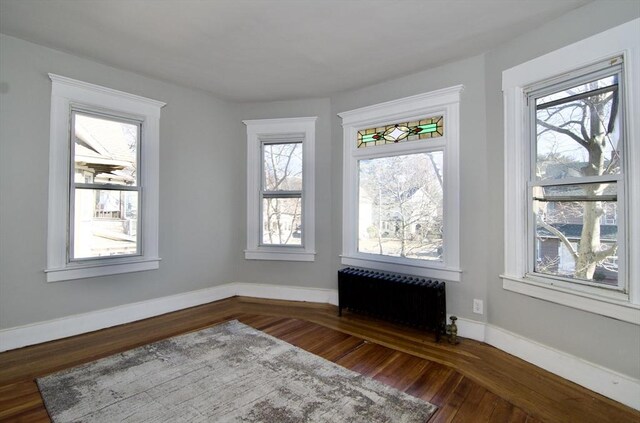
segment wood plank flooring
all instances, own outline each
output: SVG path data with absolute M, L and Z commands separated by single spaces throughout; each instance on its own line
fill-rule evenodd
M 202 328 L 228 320 L 235 319 L 338 364 L 435 404 L 440 408 L 429 422 L 617 422 L 640 422 L 640 413 L 547 372 L 485 344 L 465 339 L 458 346 L 434 342 L 433 335 L 350 313 L 338 318 L 335 306 L 237 297 L 120 326 L 0 354 L 0 422 L 49 422 L 34 378 L 162 339 Z

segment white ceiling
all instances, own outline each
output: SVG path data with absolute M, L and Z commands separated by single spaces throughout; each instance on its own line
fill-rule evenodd
M 220 97 L 237 101 L 259 101 L 328 96 L 336 92 L 357 88 L 486 51 L 559 15 L 586 4 L 589 0 L 259 0 L 0 0 L 0 32 L 142 74 L 206 90 Z

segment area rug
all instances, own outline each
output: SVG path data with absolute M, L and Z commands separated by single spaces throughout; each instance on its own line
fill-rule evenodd
M 37 380 L 48 412 L 53 422 L 306 422 L 426 422 L 437 408 L 433 405 L 342 367 L 236 321 L 232 321 L 213 327 L 164 340 L 44 377 Z

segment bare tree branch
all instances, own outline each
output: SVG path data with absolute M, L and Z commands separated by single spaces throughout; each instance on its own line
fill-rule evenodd
M 431 162 L 435 173 L 439 183 L 442 188 L 443 186 L 443 179 L 439 169 L 438 168 L 432 154 L 427 154 Z
M 607 257 L 615 255 L 617 250 L 617 244 L 612 244 L 610 247 L 604 250 L 595 253 L 595 260 L 596 262 L 600 262 L 606 259 Z
M 553 125 L 549 124 L 542 120 L 538 119 L 537 122 L 540 125 L 551 130 L 568 136 L 577 142 L 584 147 L 588 149 L 588 141 L 581 138 L 572 132 L 566 129 Z

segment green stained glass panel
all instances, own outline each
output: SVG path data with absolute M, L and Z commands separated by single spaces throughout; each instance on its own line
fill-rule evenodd
M 444 120 L 443 116 L 436 116 L 414 121 L 400 123 L 379 127 L 360 130 L 357 135 L 357 148 L 361 148 L 400 142 L 420 140 L 434 138 L 443 136 L 444 132 Z

